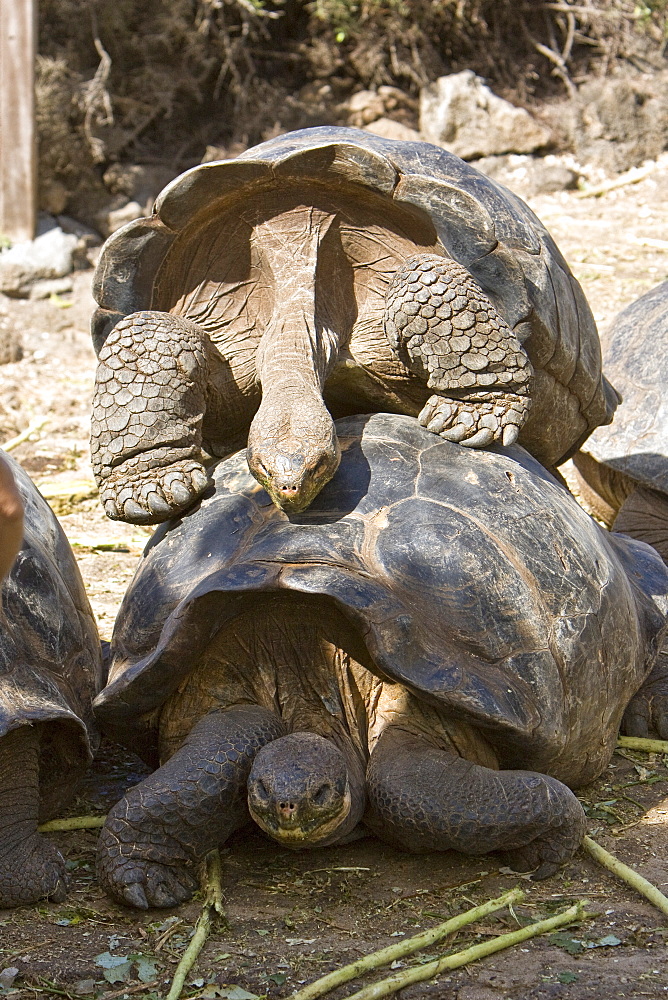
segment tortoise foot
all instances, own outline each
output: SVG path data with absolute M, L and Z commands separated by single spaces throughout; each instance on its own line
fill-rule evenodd
M 122 468 L 116 469 L 104 482 L 101 489 L 101 501 L 108 518 L 139 524 L 157 524 L 181 513 L 194 504 L 206 489 L 210 479 L 201 463 L 191 460 L 180 460 L 168 465 L 139 471 Z
M 420 423 L 429 430 L 450 441 L 457 442 L 466 447 L 483 448 L 497 441 L 508 447 L 516 441 L 529 409 L 530 401 L 527 397 L 514 393 L 492 393 L 464 399 L 453 399 L 436 394 L 431 396 L 418 417 Z
M 43 899 L 49 899 L 55 902 L 61 902 L 66 898 L 68 886 L 64 859 L 55 846 L 37 834 L 33 834 L 6 853 L 0 854 L 0 909 L 33 903 Z
M 623 716 L 621 728 L 625 735 L 646 738 L 650 735 L 650 731 L 655 731 L 660 740 L 668 740 L 668 651 L 660 654 L 652 671 L 639 690 L 630 701 Z
M 119 857 L 108 858 L 105 864 L 98 866 L 98 876 L 102 885 L 109 895 L 121 904 L 141 909 L 174 907 L 191 899 L 199 884 L 193 873 L 183 867 L 179 867 L 136 858 Z

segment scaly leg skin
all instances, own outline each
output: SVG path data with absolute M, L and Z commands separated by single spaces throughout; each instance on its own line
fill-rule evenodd
M 105 512 L 111 518 L 142 524 L 160 523 L 191 506 L 207 487 L 209 480 L 203 465 L 202 432 L 209 376 L 206 335 L 191 322 L 161 312 L 139 312 L 127 316 L 116 325 L 100 351 L 93 404 L 91 442 L 92 465 Z
M 427 377 L 427 385 L 438 391 L 429 398 L 418 418 L 423 426 L 446 439 L 470 447 L 484 447 L 497 440 L 508 446 L 516 440 L 530 408 L 529 386 L 532 370 L 529 360 L 516 337 L 467 270 L 452 259 L 429 254 L 421 254 L 409 258 L 396 273 L 386 294 L 385 333 L 395 353 L 409 369 Z
M 668 649 L 660 654 L 652 671 L 639 690 L 630 701 L 623 716 L 621 729 L 625 735 L 644 738 L 650 737 L 651 729 L 655 731 L 659 739 L 668 741 Z
M 39 802 L 39 730 L 25 724 L 0 738 L 0 909 L 32 903 L 47 898 L 57 902 L 62 902 L 68 893 L 64 859 L 54 845 L 37 833 Z
M 452 849 L 474 855 L 500 851 L 505 862 L 518 871 L 534 871 L 534 878 L 547 878 L 575 854 L 585 832 L 585 819 L 582 807 L 572 792 L 558 780 L 534 772 L 514 770 L 498 771 L 478 765 L 435 747 L 422 738 L 395 727 L 387 727 L 370 756 L 367 772 L 369 810 L 364 822 L 382 839 L 411 851 L 422 852 Z
M 184 744 L 166 763 L 138 785 L 130 789 L 109 813 L 98 842 L 97 868 L 100 884 L 116 901 L 142 909 L 173 906 L 190 899 L 198 885 L 192 868 L 208 851 L 220 845 L 249 819 L 246 803 L 246 783 L 255 754 L 263 745 L 285 734 L 285 726 L 273 712 L 260 707 L 247 705 L 213 712 L 203 717 L 193 728 Z

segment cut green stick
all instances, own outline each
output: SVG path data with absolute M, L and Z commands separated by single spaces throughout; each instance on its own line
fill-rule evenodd
M 196 925 L 194 933 L 187 948 L 176 969 L 170 989 L 165 1000 L 178 1000 L 185 984 L 185 980 L 198 957 L 209 935 L 214 919 L 214 914 L 224 918 L 224 911 L 222 903 L 221 862 L 219 851 L 214 849 L 206 858 L 206 894 L 201 913 Z
M 668 753 L 668 741 L 654 739 L 624 736 L 619 736 L 617 742 L 618 747 L 632 750 L 643 751 L 650 753 Z
M 58 832 L 75 830 L 100 828 L 105 824 L 106 816 L 79 816 L 62 819 L 57 819 L 46 822 L 40 825 L 37 830 L 41 833 Z
M 346 1000 L 379 1000 L 413 984 L 431 979 L 446 971 L 455 969 L 534 937 L 593 915 L 584 912 L 584 902 L 579 902 L 560 914 L 526 926 L 516 931 L 493 938 L 480 944 L 423 965 L 411 968 L 368 986 L 346 998 Z
M 333 972 L 310 984 L 292 995 L 291 1000 L 312 1000 L 363 974 L 427 947 L 467 925 L 495 911 L 522 900 L 525 894 L 521 889 L 516 888 L 501 896 L 456 916 L 437 926 L 396 944 L 387 947 L 363 957 Z
M 643 895 L 664 914 L 668 914 L 668 898 L 655 886 L 633 869 L 625 864 L 588 836 L 584 836 L 582 847 L 598 862 L 627 883 L 638 892 Z

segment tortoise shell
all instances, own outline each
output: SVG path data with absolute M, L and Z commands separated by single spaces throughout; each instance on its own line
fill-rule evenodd
M 439 245 L 474 276 L 525 349 L 534 368 L 533 405 L 519 441 L 548 468 L 569 456 L 597 425 L 609 422 L 617 402 L 616 393 L 602 376 L 599 342 L 594 319 L 580 287 L 544 226 L 520 199 L 448 151 L 427 143 L 387 140 L 359 130 L 335 127 L 316 127 L 282 135 L 247 151 L 236 159 L 205 163 L 190 169 L 166 187 L 156 201 L 152 217 L 127 224 L 106 242 L 96 272 L 93 291 L 99 306 L 93 318 L 93 337 L 97 351 L 118 319 L 142 309 L 168 311 L 192 319 L 219 338 L 239 337 L 239 351 L 249 350 L 236 326 L 240 321 L 263 324 L 266 296 L 257 295 L 255 306 L 250 299 L 257 265 L 248 247 L 248 212 L 260 213 L 267 198 L 307 207 L 323 199 L 331 209 L 349 216 L 351 229 L 367 234 L 375 222 L 389 225 L 404 256 L 417 246 Z M 353 253 L 352 294 L 344 321 L 362 326 L 369 284 Z M 336 394 L 336 376 L 333 372 L 331 392 Z
M 8 732 L 25 724 L 44 723 L 41 743 L 40 788 L 43 813 L 50 813 L 49 801 L 58 802 L 91 759 L 91 748 L 98 742 L 91 702 L 104 683 L 101 649 L 96 625 L 72 550 L 55 516 L 30 479 L 17 463 L 2 453 L 10 465 L 24 504 L 24 537 L 22 547 L 2 588 L 2 629 L 0 633 L 0 739 Z
M 216 487 L 188 517 L 161 525 L 152 538 L 123 601 L 114 631 L 109 684 L 96 701 L 97 715 L 112 737 L 131 743 L 149 759 L 154 750 L 160 707 L 184 680 L 222 624 L 233 619 L 260 592 L 290 591 L 300 600 L 329 599 L 354 625 L 379 676 L 405 685 L 452 716 L 483 728 L 505 767 L 528 766 L 572 782 L 591 775 L 610 758 L 623 708 L 647 675 L 665 620 L 658 605 L 668 592 L 668 571 L 651 547 L 602 531 L 540 464 L 518 446 L 475 453 L 434 436 L 408 416 L 377 414 L 340 419 L 336 424 L 342 448 L 341 467 L 304 514 L 289 516 L 277 508 L 248 471 L 244 451 L 220 462 L 212 473 Z
M 610 427 L 599 428 L 587 442 L 584 450 L 601 462 L 623 473 L 642 485 L 668 495 L 668 280 L 637 299 L 617 316 L 607 339 L 604 360 L 605 369 L 621 392 L 622 402 Z

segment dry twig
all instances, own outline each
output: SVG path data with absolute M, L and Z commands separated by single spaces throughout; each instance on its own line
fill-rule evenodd
M 583 847 L 594 859 L 623 880 L 634 889 L 645 897 L 654 905 L 665 914 L 668 914 L 668 898 L 655 886 L 633 869 L 622 862 L 591 838 L 586 835 L 583 840 Z
M 206 860 L 206 892 L 201 914 L 196 924 L 194 933 L 186 950 L 178 965 L 166 1000 L 178 1000 L 182 992 L 186 977 L 192 968 L 208 937 L 216 914 L 224 919 L 225 914 L 222 903 L 221 861 L 218 849 L 210 852 Z
M 521 889 L 516 888 L 495 899 L 456 916 L 433 928 L 415 936 L 365 956 L 333 972 L 310 984 L 291 996 L 291 1000 L 312 1000 L 365 973 L 378 968 L 422 949 L 457 931 L 462 927 L 514 902 L 518 902 L 525 897 Z

